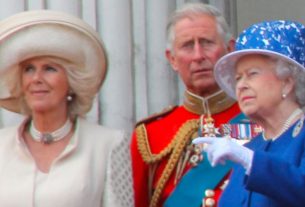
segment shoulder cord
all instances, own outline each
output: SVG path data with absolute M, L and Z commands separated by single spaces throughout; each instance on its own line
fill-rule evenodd
M 150 207 L 157 207 L 162 192 L 169 178 L 177 164 L 180 157 L 185 147 L 189 142 L 192 137 L 192 134 L 198 130 L 199 124 L 199 120 L 193 119 L 195 120 L 189 120 L 182 125 L 177 132 L 172 140 L 166 148 L 162 150 L 159 154 L 152 154 L 150 148 L 147 135 L 146 129 L 144 124 L 139 125 L 136 129 L 137 141 L 138 145 L 138 149 L 141 154 L 143 159 L 147 164 L 151 164 L 155 162 L 159 161 L 167 155 L 171 153 L 170 157 L 164 169 L 160 178 L 157 183 L 157 185 L 150 202 Z
M 176 142 L 178 137 L 176 135 L 171 141 L 167 146 L 167 147 L 163 149 L 160 153 L 156 154 L 152 154 L 151 151 L 148 139 L 147 132 L 145 126 L 145 124 L 140 124 L 136 129 L 136 133 L 137 143 L 138 149 L 143 159 L 146 164 L 151 164 L 157 162 L 161 160 L 171 152 Z

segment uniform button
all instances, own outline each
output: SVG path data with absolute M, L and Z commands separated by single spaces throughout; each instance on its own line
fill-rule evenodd
M 205 196 L 208 197 L 213 197 L 215 194 L 214 190 L 208 189 L 205 191 Z
M 205 206 L 208 207 L 214 207 L 216 203 L 214 199 L 212 198 L 207 198 L 205 201 Z

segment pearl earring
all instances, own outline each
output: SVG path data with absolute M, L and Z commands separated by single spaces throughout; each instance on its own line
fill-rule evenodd
M 283 100 L 284 99 L 288 96 L 284 93 L 282 95 Z
M 67 99 L 68 102 L 72 101 L 72 99 L 73 99 L 71 95 L 69 95 L 68 94 Z

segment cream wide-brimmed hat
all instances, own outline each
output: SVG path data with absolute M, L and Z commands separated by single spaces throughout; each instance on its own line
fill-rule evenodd
M 102 84 L 106 75 L 107 65 L 107 55 L 103 43 L 98 34 L 91 26 L 80 19 L 76 17 L 62 12 L 47 10 L 30 11 L 22 12 L 0 21 L 0 106 L 15 112 L 20 112 L 20 107 L 18 103 L 20 95 L 14 93 L 7 83 L 7 77 L 10 71 L 17 69 L 20 63 L 28 59 L 40 56 L 49 56 L 61 58 L 78 66 L 75 70 L 85 70 L 86 74 L 97 77 L 97 81 L 89 83 L 97 92 Z

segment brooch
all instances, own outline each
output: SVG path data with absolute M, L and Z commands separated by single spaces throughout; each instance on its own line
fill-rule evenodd
M 294 138 L 298 136 L 300 132 L 303 127 L 304 120 L 304 116 L 302 119 L 300 119 L 296 125 L 293 130 L 292 137 Z

